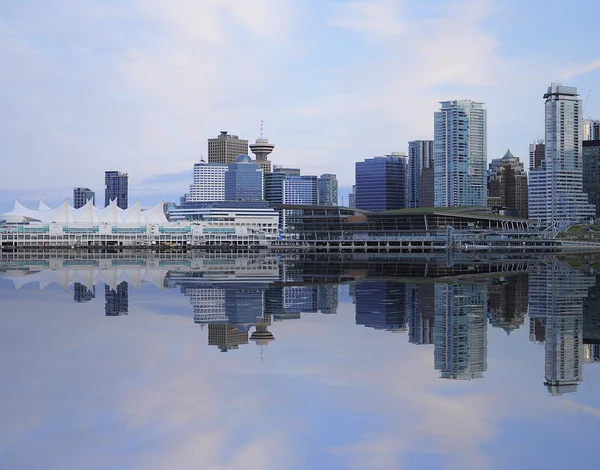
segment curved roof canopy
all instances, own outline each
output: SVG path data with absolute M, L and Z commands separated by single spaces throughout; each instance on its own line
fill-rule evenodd
M 49 208 L 40 200 L 37 209 L 31 209 L 25 206 L 15 199 L 13 209 L 9 212 L 0 215 L 0 218 L 12 223 L 37 222 L 48 223 L 75 223 L 138 224 L 164 224 L 168 222 L 163 210 L 163 201 L 146 210 L 142 210 L 139 201 L 127 209 L 123 210 L 117 206 L 116 200 L 111 201 L 107 207 L 100 209 L 96 208 L 90 199 L 83 207 L 76 209 L 70 206 L 67 198 L 59 207 Z

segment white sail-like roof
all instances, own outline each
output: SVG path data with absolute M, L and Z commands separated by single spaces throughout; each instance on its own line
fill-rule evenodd
M 111 224 L 164 224 L 169 223 L 164 213 L 162 200 L 154 206 L 146 210 L 142 210 L 139 200 L 125 211 L 118 207 L 116 200 L 111 201 L 107 207 L 99 209 L 94 206 L 91 199 L 81 208 L 75 209 L 69 205 L 67 198 L 59 207 L 50 208 L 40 200 L 38 204 L 38 209 L 27 208 L 15 199 L 13 209 L 9 212 L 0 215 L 0 219 L 6 220 L 13 223 L 23 223 L 29 221 L 38 221 L 44 223 L 60 223 L 67 224 L 71 223 L 94 224 L 102 223 Z
M 95 214 L 96 210 L 93 204 L 91 199 L 86 202 L 86 204 L 78 209 L 72 209 L 71 214 L 74 222 L 79 223 L 94 223 L 96 219 Z
M 120 214 L 121 222 L 126 223 L 134 223 L 138 224 L 142 222 L 142 215 L 141 209 L 140 202 L 139 199 L 136 203 L 127 209 L 123 210 Z
M 38 203 L 38 211 L 50 210 L 50 207 L 47 205 L 40 199 Z
M 103 223 L 119 223 L 119 210 L 116 199 L 109 202 L 109 205 L 102 209 L 97 210 L 95 214 L 98 222 Z
M 161 198 L 161 201 L 151 208 L 146 210 L 142 212 L 143 219 L 145 223 L 150 224 L 164 224 L 169 223 L 165 215 L 163 207 L 164 207 L 164 203 Z

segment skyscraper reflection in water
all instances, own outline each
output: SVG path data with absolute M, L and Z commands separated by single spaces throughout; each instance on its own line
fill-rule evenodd
M 372 328 L 393 331 L 404 331 L 407 329 L 406 312 L 406 284 L 391 281 L 381 280 L 376 280 L 372 281 L 363 281 L 356 285 L 356 324 Z
M 113 290 L 109 285 L 105 285 L 105 316 L 114 316 L 127 315 L 128 313 L 129 302 L 128 297 L 128 283 L 124 281 L 117 285 L 117 290 Z
M 584 360 L 583 325 L 583 303 L 591 286 L 595 285 L 596 279 L 584 271 L 573 269 L 562 263 L 551 262 L 535 267 L 529 276 L 529 314 L 533 329 L 530 325 L 530 339 L 535 339 L 543 325 L 545 345 L 545 384 L 552 395 L 560 395 L 576 391 L 578 383 L 582 380 L 582 367 Z
M 95 298 L 95 286 L 93 286 L 89 289 L 85 285 L 78 282 L 73 283 L 74 297 L 74 302 L 78 303 L 82 303 L 87 302 Z
M 497 279 L 493 279 L 488 286 L 488 308 L 490 324 L 494 327 L 501 328 L 508 334 L 515 330 L 520 328 L 524 323 L 528 305 L 528 275 L 518 275 L 520 276 L 502 277 Z
M 434 284 L 425 283 L 421 284 L 407 284 L 407 309 L 409 336 L 409 342 L 417 345 L 434 343 Z
M 434 291 L 435 298 L 434 357 L 434 366 L 436 370 L 440 370 L 442 378 L 465 380 L 483 377 L 483 373 L 487 368 L 487 320 L 486 316 L 487 306 L 487 284 L 481 283 L 472 284 L 435 284 Z

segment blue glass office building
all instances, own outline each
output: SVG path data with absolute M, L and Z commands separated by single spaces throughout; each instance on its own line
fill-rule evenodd
M 284 204 L 293 204 L 316 205 L 318 202 L 318 195 L 317 177 L 308 175 L 298 176 L 293 176 L 287 175 L 284 186 Z
M 373 211 L 383 211 L 406 208 L 406 173 L 407 165 L 406 158 L 402 156 L 391 155 L 372 158 L 356 163 L 356 185 L 355 200 L 356 208 Z
M 117 206 L 122 209 L 128 209 L 128 174 L 117 171 L 105 171 L 105 207 L 108 206 L 111 200 L 117 200 Z
M 229 169 L 225 174 L 225 199 L 231 201 L 239 200 L 246 201 L 255 201 L 263 199 L 263 173 L 248 155 L 241 155 L 236 158 L 236 163 L 229 165 Z

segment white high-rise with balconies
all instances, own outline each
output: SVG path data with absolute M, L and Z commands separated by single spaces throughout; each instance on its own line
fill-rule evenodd
M 194 164 L 193 182 L 190 186 L 190 191 L 185 196 L 185 202 L 196 202 L 219 201 L 225 200 L 225 174 L 228 170 L 230 166 L 223 164 L 216 164 L 202 162 Z
M 557 230 L 571 224 L 595 218 L 595 208 L 593 204 L 589 204 L 587 195 L 583 191 L 582 141 L 583 136 L 582 123 L 582 102 L 578 97 L 577 88 L 553 82 L 544 95 L 545 103 L 545 156 L 541 167 L 532 169 L 529 174 L 529 218 L 539 220 L 546 226 Z
M 441 101 L 441 111 L 434 113 L 434 207 L 478 206 L 483 207 L 487 206 L 487 112 L 483 107 L 483 103 L 466 100 Z

